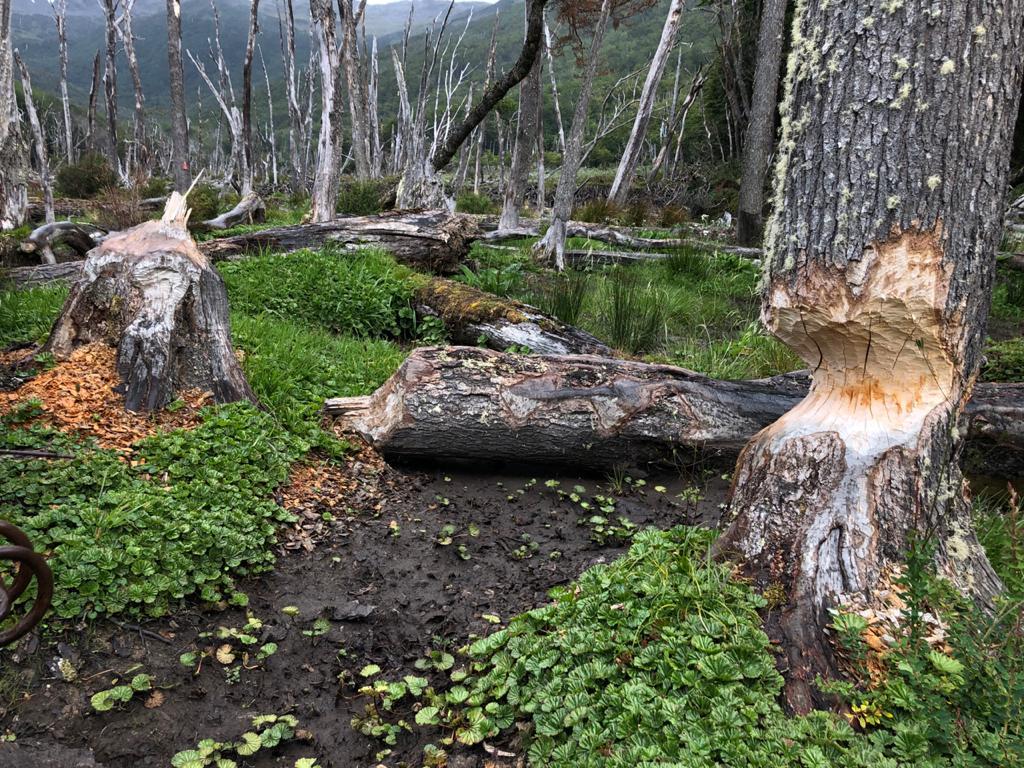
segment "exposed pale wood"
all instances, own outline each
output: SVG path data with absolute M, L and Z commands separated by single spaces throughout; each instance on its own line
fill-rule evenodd
M 258 194 L 253 191 L 241 197 L 237 204 L 230 210 L 212 219 L 203 222 L 196 228 L 211 230 L 225 230 L 242 223 L 258 223 L 263 221 L 265 217 L 265 204 Z
M 219 275 L 193 243 L 187 229 L 188 210 L 184 198 L 175 192 L 169 201 L 163 218 L 111 235 L 87 256 L 82 278 L 74 284 L 44 349 L 62 360 L 79 346 L 101 341 L 117 348 L 117 368 L 125 386 L 125 404 L 129 410 L 148 411 L 164 408 L 180 391 L 196 388 L 212 392 L 216 401 L 255 400 L 231 344 L 226 287 Z
M 14 51 L 14 57 L 19 68 L 23 87 L 23 96 L 25 103 L 25 108 L 34 142 L 34 148 L 39 167 L 39 173 L 44 196 L 44 218 L 47 223 L 55 222 L 53 192 L 52 181 L 50 177 L 49 162 L 45 134 L 35 107 L 31 80 L 29 71 L 17 50 Z M 43 252 L 43 258 L 52 257 L 52 253 Z
M 806 371 L 756 381 L 720 382 L 681 368 L 583 355 L 539 356 L 512 355 L 469 347 L 415 349 L 396 374 L 369 398 L 334 398 L 325 403 L 325 411 L 362 435 L 387 456 L 420 459 L 534 463 L 547 466 L 568 465 L 603 471 L 617 466 L 734 456 L 753 435 L 779 418 L 805 396 L 811 379 Z M 1024 472 L 1024 385 L 980 384 L 960 426 L 969 439 L 969 459 L 982 471 Z

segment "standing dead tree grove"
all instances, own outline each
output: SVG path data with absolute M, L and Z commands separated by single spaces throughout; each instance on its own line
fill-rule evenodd
M 928 541 L 940 572 L 984 604 L 1002 588 L 974 534 L 959 461 L 962 439 L 956 426 L 978 375 L 994 275 L 1014 126 L 1021 89 L 1024 0 L 991 0 L 944 4 L 939 14 L 930 0 L 906 0 L 897 4 L 798 3 L 783 107 L 783 126 L 775 192 L 775 216 L 767 231 L 763 319 L 770 330 L 805 360 L 814 373 L 808 397 L 749 443 L 737 464 L 731 508 L 736 518 L 720 542 L 723 551 L 738 556 L 757 585 L 781 584 L 789 601 L 779 620 L 789 659 L 788 703 L 796 712 L 812 708 L 815 675 L 828 673 L 833 664 L 821 628 L 836 603 L 863 603 L 892 582 L 914 540 Z

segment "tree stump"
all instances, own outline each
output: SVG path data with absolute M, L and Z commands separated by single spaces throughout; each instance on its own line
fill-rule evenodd
M 230 337 L 227 295 L 222 279 L 199 250 L 187 230 L 188 211 L 185 198 L 175 192 L 169 200 L 163 218 L 112 235 L 88 254 L 81 279 L 74 285 L 45 346 L 60 361 L 81 345 L 102 341 L 117 347 L 117 368 L 122 379 L 127 409 L 135 411 L 156 411 L 175 399 L 177 392 L 194 387 L 212 392 L 217 403 L 256 399 L 235 356 Z

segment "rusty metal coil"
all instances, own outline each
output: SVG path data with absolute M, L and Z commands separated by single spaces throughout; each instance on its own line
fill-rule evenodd
M 35 601 L 28 613 L 12 627 L 0 631 L 0 646 L 12 643 L 25 635 L 38 625 L 51 605 L 53 590 L 53 578 L 51 570 L 42 556 L 33 550 L 30 540 L 19 528 L 5 521 L 0 521 L 0 537 L 12 543 L 8 546 L 0 546 L 0 561 L 12 561 L 19 566 L 10 586 L 6 583 L 3 572 L 0 572 L 0 626 L 11 613 L 17 601 L 35 578 L 36 584 L 36 594 Z

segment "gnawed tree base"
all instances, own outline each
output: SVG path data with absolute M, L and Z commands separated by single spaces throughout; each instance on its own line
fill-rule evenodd
M 174 193 L 162 220 L 146 223 L 107 238 L 84 262 L 83 277 L 73 287 L 45 347 L 60 361 L 81 345 L 103 341 L 117 348 L 117 368 L 124 383 L 126 407 L 134 411 L 158 410 L 174 400 L 177 392 L 187 389 L 210 391 L 217 402 L 255 400 L 231 345 L 226 289 L 220 277 L 197 248 L 188 233 L 184 198 Z
M 579 354 L 612 355 L 612 350 L 591 334 L 562 322 L 532 307 L 513 300 L 500 298 L 459 282 L 442 278 L 433 278 L 417 291 L 414 301 L 419 317 L 434 316 L 443 319 L 452 341 L 457 344 L 478 345 L 482 340 L 490 348 L 503 351 L 513 347 L 526 348 L 536 354 Z
M 755 381 L 718 381 L 678 367 L 586 356 L 522 356 L 466 347 L 416 349 L 395 375 L 370 397 L 327 400 L 324 410 L 364 437 L 386 456 L 411 459 L 509 462 L 572 466 L 595 470 L 695 458 L 734 457 L 752 437 L 794 407 L 807 395 L 809 378 L 805 371 Z M 987 457 L 998 453 L 1008 474 L 1024 472 L 1024 385 L 979 385 L 959 428 L 969 439 L 969 454 L 979 457 L 985 470 Z
M 257 232 L 209 241 L 199 247 L 212 261 L 240 259 L 259 251 L 286 252 L 333 244 L 349 249 L 376 247 L 389 251 L 399 262 L 424 271 L 446 274 L 455 272 L 467 256 L 478 231 L 472 218 L 435 210 L 418 212 L 399 212 L 363 217 L 345 217 L 326 222 L 267 229 Z

